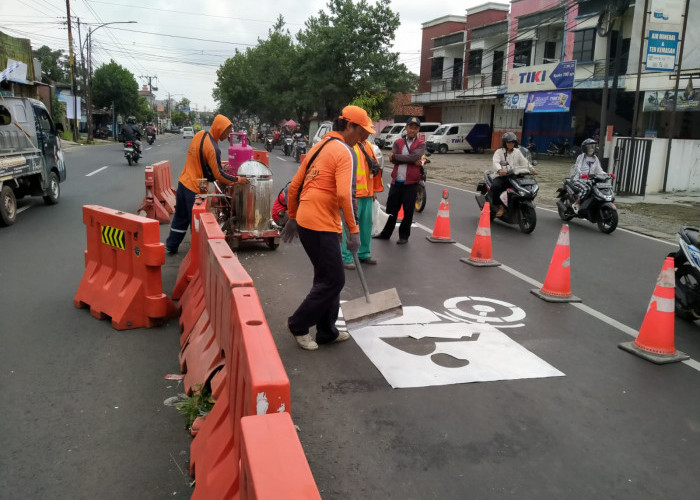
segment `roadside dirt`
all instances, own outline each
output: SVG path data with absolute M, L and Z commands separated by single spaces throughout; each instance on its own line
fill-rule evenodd
M 676 242 L 675 234 L 682 225 L 700 225 L 700 202 L 673 201 L 672 197 L 667 197 L 664 203 L 629 202 L 623 199 L 615 202 L 619 215 L 619 227 L 662 239 L 667 241 Z M 492 153 L 487 152 L 483 154 L 459 153 L 436 154 L 430 155 L 430 163 L 426 166 L 429 181 L 441 182 L 472 191 L 483 177 L 483 172 L 491 167 Z M 557 190 L 561 185 L 563 179 L 569 175 L 572 165 L 568 160 L 539 156 L 536 168 L 538 172 L 537 179 L 540 189 L 535 201 L 538 206 L 556 209 L 555 196 Z M 385 165 L 388 165 L 389 151 L 384 150 Z

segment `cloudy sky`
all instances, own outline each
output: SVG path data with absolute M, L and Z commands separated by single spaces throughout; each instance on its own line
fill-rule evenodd
M 270 28 L 280 13 L 284 18 L 290 33 L 294 34 L 303 28 L 304 21 L 326 7 L 327 0 L 232 0 L 228 1 L 172 0 L 70 0 L 74 44 L 78 48 L 77 17 L 80 21 L 80 33 L 84 42 L 89 28 L 116 21 L 137 21 L 137 24 L 119 24 L 102 27 L 93 34 L 93 69 L 113 59 L 133 73 L 140 85 L 147 83 L 145 76 L 158 76 L 153 81 L 158 88 L 157 99 L 166 99 L 168 94 L 178 100 L 185 96 L 199 109 L 212 109 L 215 105 L 211 93 L 216 77 L 216 69 L 236 50 L 255 45 L 258 38 L 266 38 Z M 31 39 L 34 50 L 46 44 L 53 49 L 68 49 L 65 0 L 0 0 L 0 30 L 12 36 Z M 400 15 L 401 25 L 397 32 L 394 49 L 412 72 L 419 73 L 419 65 L 422 23 L 448 14 L 463 15 L 467 8 L 483 4 L 486 0 L 391 1 L 391 8 Z

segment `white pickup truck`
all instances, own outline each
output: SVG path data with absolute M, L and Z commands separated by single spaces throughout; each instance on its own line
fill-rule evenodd
M 44 104 L 38 100 L 21 97 L 0 97 L 0 225 L 9 226 L 15 222 L 17 211 L 16 200 L 25 196 L 42 196 L 46 204 L 51 205 L 58 203 L 60 195 L 59 183 L 66 179 L 66 169 L 59 134 L 63 130 L 61 125 L 55 126 Z

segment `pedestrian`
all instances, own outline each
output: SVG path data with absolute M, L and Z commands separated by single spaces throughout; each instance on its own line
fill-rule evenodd
M 360 263 L 373 265 L 377 263 L 376 259 L 371 257 L 371 236 L 373 220 L 373 203 L 377 192 L 384 191 L 382 174 L 379 162 L 373 150 L 373 146 L 367 139 L 356 144 L 353 148 L 357 158 L 356 183 L 357 215 L 359 223 L 361 244 L 357 253 Z M 346 248 L 347 234 L 343 230 L 343 241 L 341 245 L 341 254 L 345 269 L 354 270 L 355 266 L 352 253 Z
M 248 182 L 245 177 L 232 176 L 222 167 L 220 150 L 216 142 L 227 140 L 232 130 L 231 121 L 220 113 L 214 119 L 209 131 L 201 130 L 192 138 L 188 148 L 185 166 L 178 180 L 178 185 L 176 193 L 176 207 L 169 235 L 165 243 L 166 251 L 171 255 L 176 254 L 190 224 L 192 208 L 197 194 L 208 191 L 208 182 L 218 181 L 224 184 L 229 185 Z
M 333 124 L 333 130 L 311 149 L 297 171 L 289 186 L 287 202 L 289 219 L 281 234 L 281 239 L 288 243 L 298 236 L 314 268 L 313 284 L 310 291 L 296 311 L 288 318 L 287 326 L 301 348 L 314 351 L 321 344 L 344 341 L 349 338 L 348 332 L 339 332 L 335 325 L 340 307 L 340 294 L 345 282 L 345 277 L 340 248 L 342 233 L 341 213 L 350 235 L 347 242 L 347 249 L 354 254 L 361 245 L 355 210 L 354 176 L 357 166 L 357 159 L 352 148 L 359 140 L 364 140 L 374 131 L 367 113 L 359 106 L 346 106 Z M 315 341 L 309 330 L 313 325 L 316 329 Z
M 411 117 L 406 123 L 406 135 L 396 140 L 393 145 L 389 161 L 394 164 L 392 174 L 392 182 L 387 199 L 386 210 L 389 217 L 385 227 L 377 238 L 382 239 L 389 239 L 392 235 L 400 208 L 403 207 L 404 216 L 399 228 L 399 238 L 396 244 L 404 244 L 408 242 L 416 200 L 418 183 L 421 179 L 422 158 L 425 153 L 426 147 L 425 140 L 418 136 L 421 121 L 416 117 Z

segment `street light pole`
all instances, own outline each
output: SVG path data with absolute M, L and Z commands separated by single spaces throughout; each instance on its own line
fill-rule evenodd
M 88 133 L 87 142 L 92 143 L 94 139 L 93 129 L 92 108 L 92 52 L 91 48 L 92 44 L 92 34 L 98 29 L 105 26 L 115 24 L 128 24 L 137 23 L 137 21 L 124 21 L 122 22 L 110 22 L 101 24 L 94 28 L 90 28 L 85 43 L 87 44 L 88 64 L 88 73 L 87 96 L 87 123 Z

